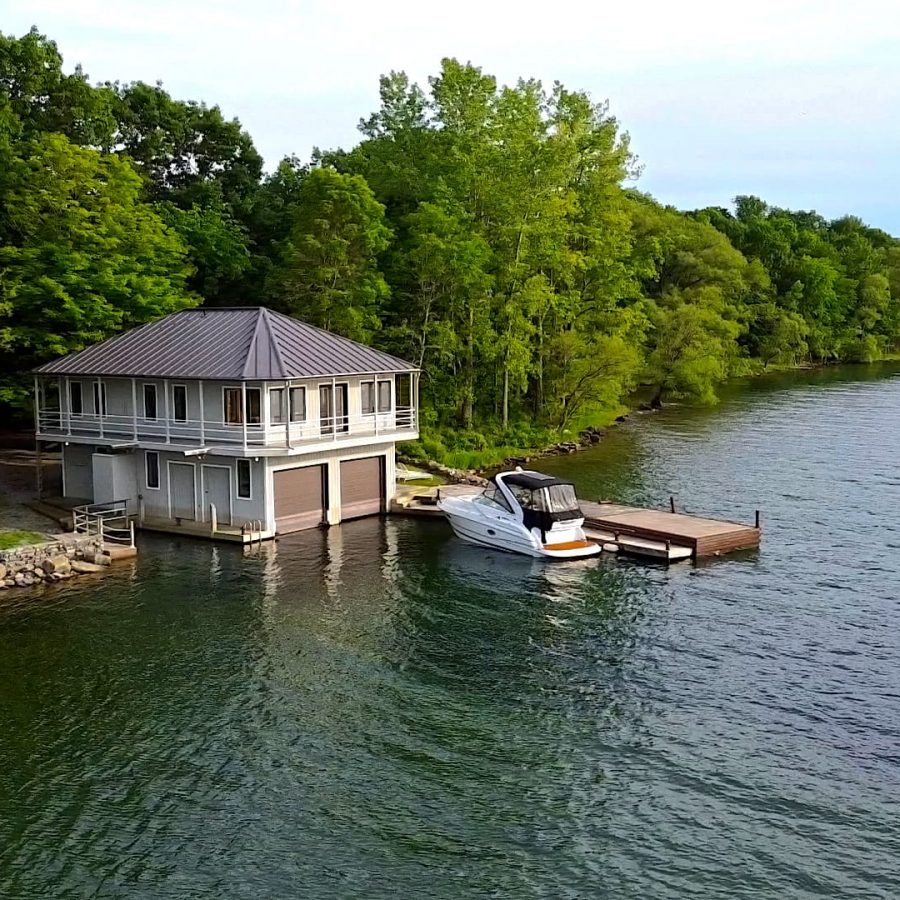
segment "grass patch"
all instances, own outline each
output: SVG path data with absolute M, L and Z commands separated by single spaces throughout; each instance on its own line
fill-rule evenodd
M 7 550 L 26 545 L 47 542 L 47 536 L 41 533 L 23 530 L 10 530 L 6 531 L 0 530 L 0 550 Z

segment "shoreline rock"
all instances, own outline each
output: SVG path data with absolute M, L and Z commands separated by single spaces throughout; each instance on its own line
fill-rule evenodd
M 96 536 L 74 535 L 68 534 L 50 538 L 39 544 L 24 545 L 0 552 L 0 591 L 17 587 L 32 587 L 40 584 L 55 583 L 72 578 L 77 574 L 104 570 L 104 565 L 96 562 L 98 558 L 104 556 L 102 540 Z

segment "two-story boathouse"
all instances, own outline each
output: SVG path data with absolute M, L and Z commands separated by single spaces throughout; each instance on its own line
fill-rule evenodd
M 223 537 L 239 533 L 241 527 L 256 522 L 263 538 L 387 510 L 395 488 L 395 442 L 418 437 L 418 369 L 403 360 L 263 308 L 194 309 L 176 313 L 40 367 L 35 378 L 36 439 L 62 444 L 63 494 L 92 503 L 126 501 L 129 514 L 148 527 L 208 532 Z

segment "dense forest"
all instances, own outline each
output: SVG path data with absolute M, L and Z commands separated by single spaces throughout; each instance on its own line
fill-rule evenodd
M 711 402 L 722 379 L 768 366 L 876 360 L 900 346 L 900 241 L 849 216 L 829 222 L 817 214 L 775 208 L 754 197 L 738 196 L 730 207 L 681 212 L 631 188 L 640 172 L 619 122 L 585 93 L 528 79 L 505 87 L 473 65 L 447 59 L 424 90 L 399 72 L 381 78 L 379 109 L 358 124 L 362 141 L 352 149 L 317 150 L 310 161 L 288 158 L 267 174 L 249 135 L 215 106 L 172 98 L 160 84 L 93 82 L 78 68 L 66 75 L 57 45 L 34 30 L 20 38 L 0 35 L 0 401 L 8 409 L 27 409 L 29 367 L 187 305 L 266 305 L 392 352 L 423 366 L 423 412 L 430 452 L 503 444 L 525 448 L 549 432 L 573 429 L 615 411 L 637 384 L 648 385 L 657 399 L 685 397 Z

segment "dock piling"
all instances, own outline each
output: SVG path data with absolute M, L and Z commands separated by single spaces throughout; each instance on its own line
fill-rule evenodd
M 670 510 L 672 514 L 676 514 L 676 509 L 675 500 L 674 496 L 670 496 Z

